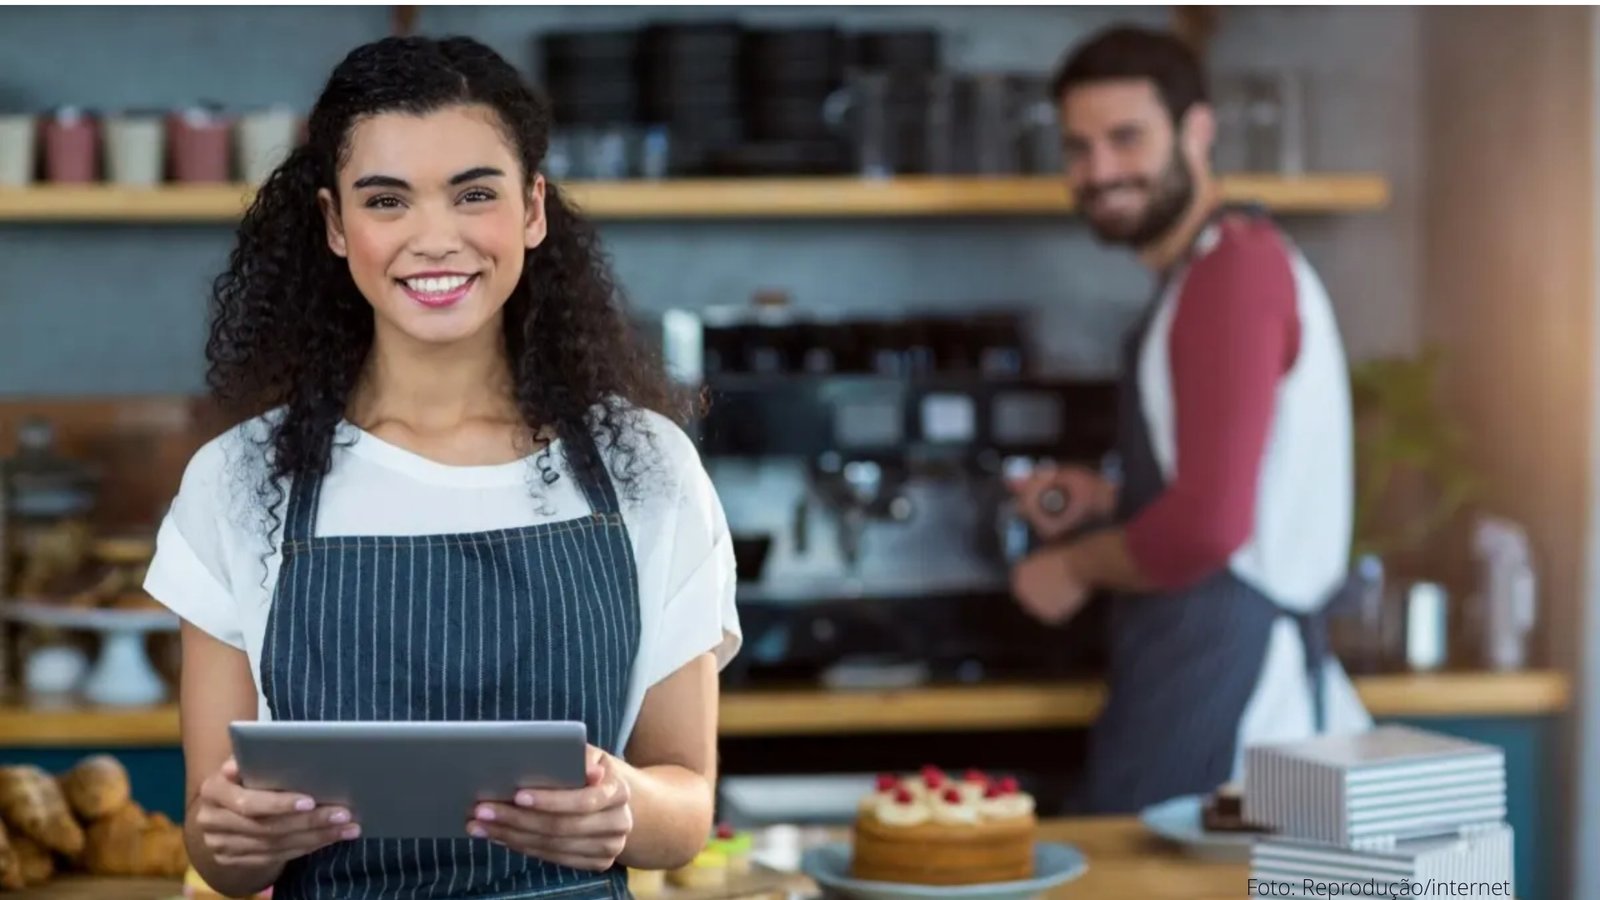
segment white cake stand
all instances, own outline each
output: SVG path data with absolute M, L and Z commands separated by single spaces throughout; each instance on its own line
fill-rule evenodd
M 146 652 L 144 635 L 151 632 L 177 632 L 181 621 L 175 614 L 164 610 L 83 609 L 35 602 L 14 601 L 3 605 L 8 619 L 41 627 L 100 632 L 103 636 L 101 651 L 84 685 L 84 699 L 99 705 L 123 707 L 154 705 L 167 697 L 166 685 L 154 668 Z

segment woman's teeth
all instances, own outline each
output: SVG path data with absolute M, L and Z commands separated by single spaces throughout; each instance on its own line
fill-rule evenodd
M 472 276 L 461 275 L 457 276 L 433 277 L 405 279 L 404 283 L 412 290 L 419 293 L 439 294 L 452 292 L 461 288 L 470 280 Z

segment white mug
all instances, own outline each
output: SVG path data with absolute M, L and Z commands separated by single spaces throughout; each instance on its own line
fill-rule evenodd
M 106 122 L 105 133 L 106 167 L 108 178 L 112 183 L 127 186 L 155 186 L 163 180 L 165 153 L 165 129 L 163 119 L 158 115 L 129 115 L 111 118 Z
M 35 174 L 37 134 L 35 117 L 30 114 L 0 114 L 0 186 L 21 187 L 31 183 Z
M 238 169 L 243 179 L 249 184 L 260 184 L 273 172 L 295 146 L 298 121 L 294 112 L 287 109 L 273 108 L 247 114 L 241 117 L 237 126 Z

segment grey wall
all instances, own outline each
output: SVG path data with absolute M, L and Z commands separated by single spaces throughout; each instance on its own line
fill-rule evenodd
M 1019 306 L 1038 310 L 1040 345 L 1057 370 L 1097 372 L 1113 364 L 1117 333 L 1144 299 L 1149 280 L 1127 257 L 1100 248 L 1072 222 L 933 222 L 609 224 L 603 229 L 624 284 L 640 309 L 736 302 L 763 288 L 787 289 L 801 305 L 817 308 Z M 1312 71 L 1312 167 L 1380 171 L 1393 178 L 1394 205 L 1382 214 L 1291 219 L 1287 225 L 1322 273 L 1335 300 L 1353 357 L 1406 352 L 1416 343 L 1418 126 L 1417 14 L 1409 9 L 1228 9 L 1212 59 L 1217 68 L 1292 63 Z M 200 388 L 205 283 L 230 246 L 226 227 L 0 227 L 0 393 L 129 393 L 191 391 Z M 388 32 L 388 9 L 374 8 L 269 8 L 0 8 L 0 107 L 40 108 L 67 101 L 102 108 L 161 105 L 212 97 L 237 106 L 287 101 L 306 107 L 329 69 L 349 47 Z M 751 24 L 838 20 L 849 26 L 928 24 L 948 35 L 948 57 L 955 67 L 1045 71 L 1069 44 L 1116 20 L 1165 24 L 1166 8 L 869 8 L 752 9 L 738 14 Z M 425 33 L 468 33 L 487 40 L 524 68 L 532 66 L 532 35 L 544 28 L 729 15 L 727 9 L 507 8 L 424 8 L 419 24 Z

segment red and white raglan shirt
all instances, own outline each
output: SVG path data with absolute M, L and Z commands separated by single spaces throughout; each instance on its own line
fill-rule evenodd
M 1167 489 L 1125 524 L 1129 549 L 1142 573 L 1160 589 L 1181 589 L 1225 569 L 1290 611 L 1317 610 L 1347 577 L 1353 516 L 1352 429 L 1347 365 L 1331 303 L 1314 269 L 1267 218 L 1229 214 L 1204 229 L 1185 270 L 1172 279 L 1157 302 L 1141 352 L 1137 377 L 1144 421 Z M 1262 741 L 1303 738 L 1314 731 L 1303 645 L 1295 621 L 1285 615 L 1273 627 L 1262 673 L 1240 723 L 1239 747 Z M 1372 724 L 1343 669 L 1332 659 L 1324 680 L 1326 723 L 1329 731 L 1361 730 Z

